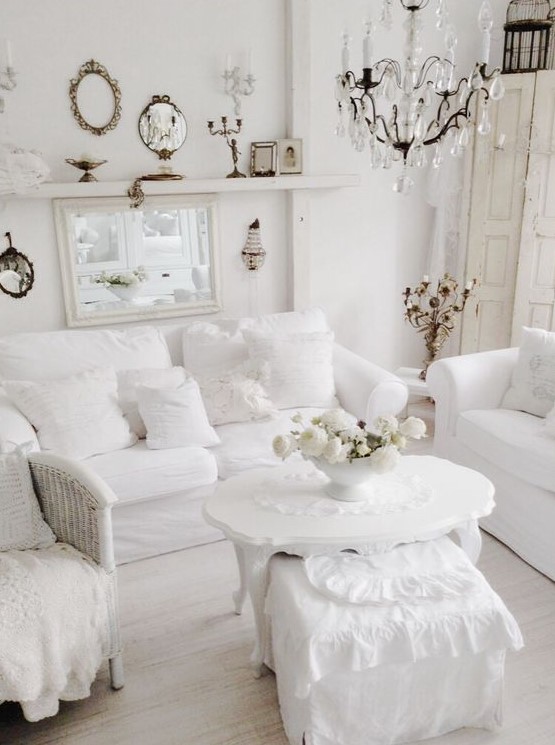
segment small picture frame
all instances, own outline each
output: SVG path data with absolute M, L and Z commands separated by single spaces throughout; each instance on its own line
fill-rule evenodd
M 267 142 L 255 142 L 251 143 L 251 156 L 250 175 L 253 177 L 271 177 L 276 175 L 277 167 L 277 144 L 274 140 Z
M 283 139 L 278 141 L 278 156 L 279 170 L 280 174 L 302 174 L 302 139 Z

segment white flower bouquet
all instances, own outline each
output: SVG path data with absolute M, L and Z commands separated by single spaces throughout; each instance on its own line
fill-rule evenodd
M 304 458 L 332 464 L 351 463 L 355 460 L 366 459 L 369 465 L 375 473 L 384 473 L 392 469 L 397 465 L 400 455 L 399 451 L 405 448 L 409 439 L 420 439 L 426 435 L 426 426 L 424 421 L 416 417 L 409 417 L 401 422 L 394 416 L 379 416 L 375 423 L 375 431 L 368 430 L 365 421 L 359 421 L 342 409 L 331 409 L 310 420 L 310 424 L 305 425 L 301 414 L 297 413 L 292 419 L 295 424 L 304 425 L 299 429 L 291 430 L 288 434 L 275 436 L 272 444 L 274 453 L 283 460 L 298 450 Z
M 147 281 L 148 276 L 145 270 L 144 266 L 139 266 L 131 272 L 121 273 L 116 273 L 110 274 L 104 271 L 92 280 L 94 283 L 101 284 L 107 287 L 115 286 L 126 287 L 130 287 L 135 286 Z

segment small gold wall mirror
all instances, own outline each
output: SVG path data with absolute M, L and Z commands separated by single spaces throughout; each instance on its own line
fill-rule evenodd
M 20 252 L 12 245 L 11 235 L 8 231 L 5 235 L 8 242 L 8 247 L 0 256 L 0 290 L 5 293 L 14 298 L 20 298 L 25 296 L 29 292 L 33 285 L 34 281 L 34 270 L 33 265 L 26 255 Z
M 117 80 L 111 78 L 106 68 L 92 58 L 81 66 L 77 76 L 70 81 L 69 93 L 72 113 L 79 124 L 82 128 L 98 136 L 103 135 L 117 126 L 121 116 L 121 92 Z
M 146 146 L 158 155 L 161 160 L 169 160 L 175 151 L 183 145 L 187 135 L 187 125 L 184 115 L 180 110 L 170 99 L 168 95 L 155 95 L 141 113 L 138 124 L 140 137 Z

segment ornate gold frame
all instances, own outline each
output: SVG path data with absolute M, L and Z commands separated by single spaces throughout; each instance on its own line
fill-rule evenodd
M 82 65 L 79 69 L 78 75 L 74 78 L 70 80 L 69 94 L 71 102 L 71 109 L 74 116 L 77 121 L 82 128 L 98 136 L 105 134 L 116 127 L 119 122 L 121 115 L 121 91 L 118 84 L 118 81 L 112 78 L 105 67 L 93 59 L 91 59 Z M 78 107 L 77 98 L 78 88 L 83 79 L 90 74 L 100 75 L 108 84 L 112 91 L 114 99 L 114 109 L 113 114 L 109 122 L 105 125 L 101 127 L 96 127 L 88 123 L 83 117 Z

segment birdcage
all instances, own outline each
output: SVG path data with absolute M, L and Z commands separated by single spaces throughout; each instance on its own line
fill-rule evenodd
M 505 36 L 503 67 L 503 73 L 533 71 L 540 69 L 549 69 L 549 51 L 551 31 L 553 20 L 550 16 L 551 8 L 548 0 L 511 0 L 507 9 L 506 22 L 504 26 Z

